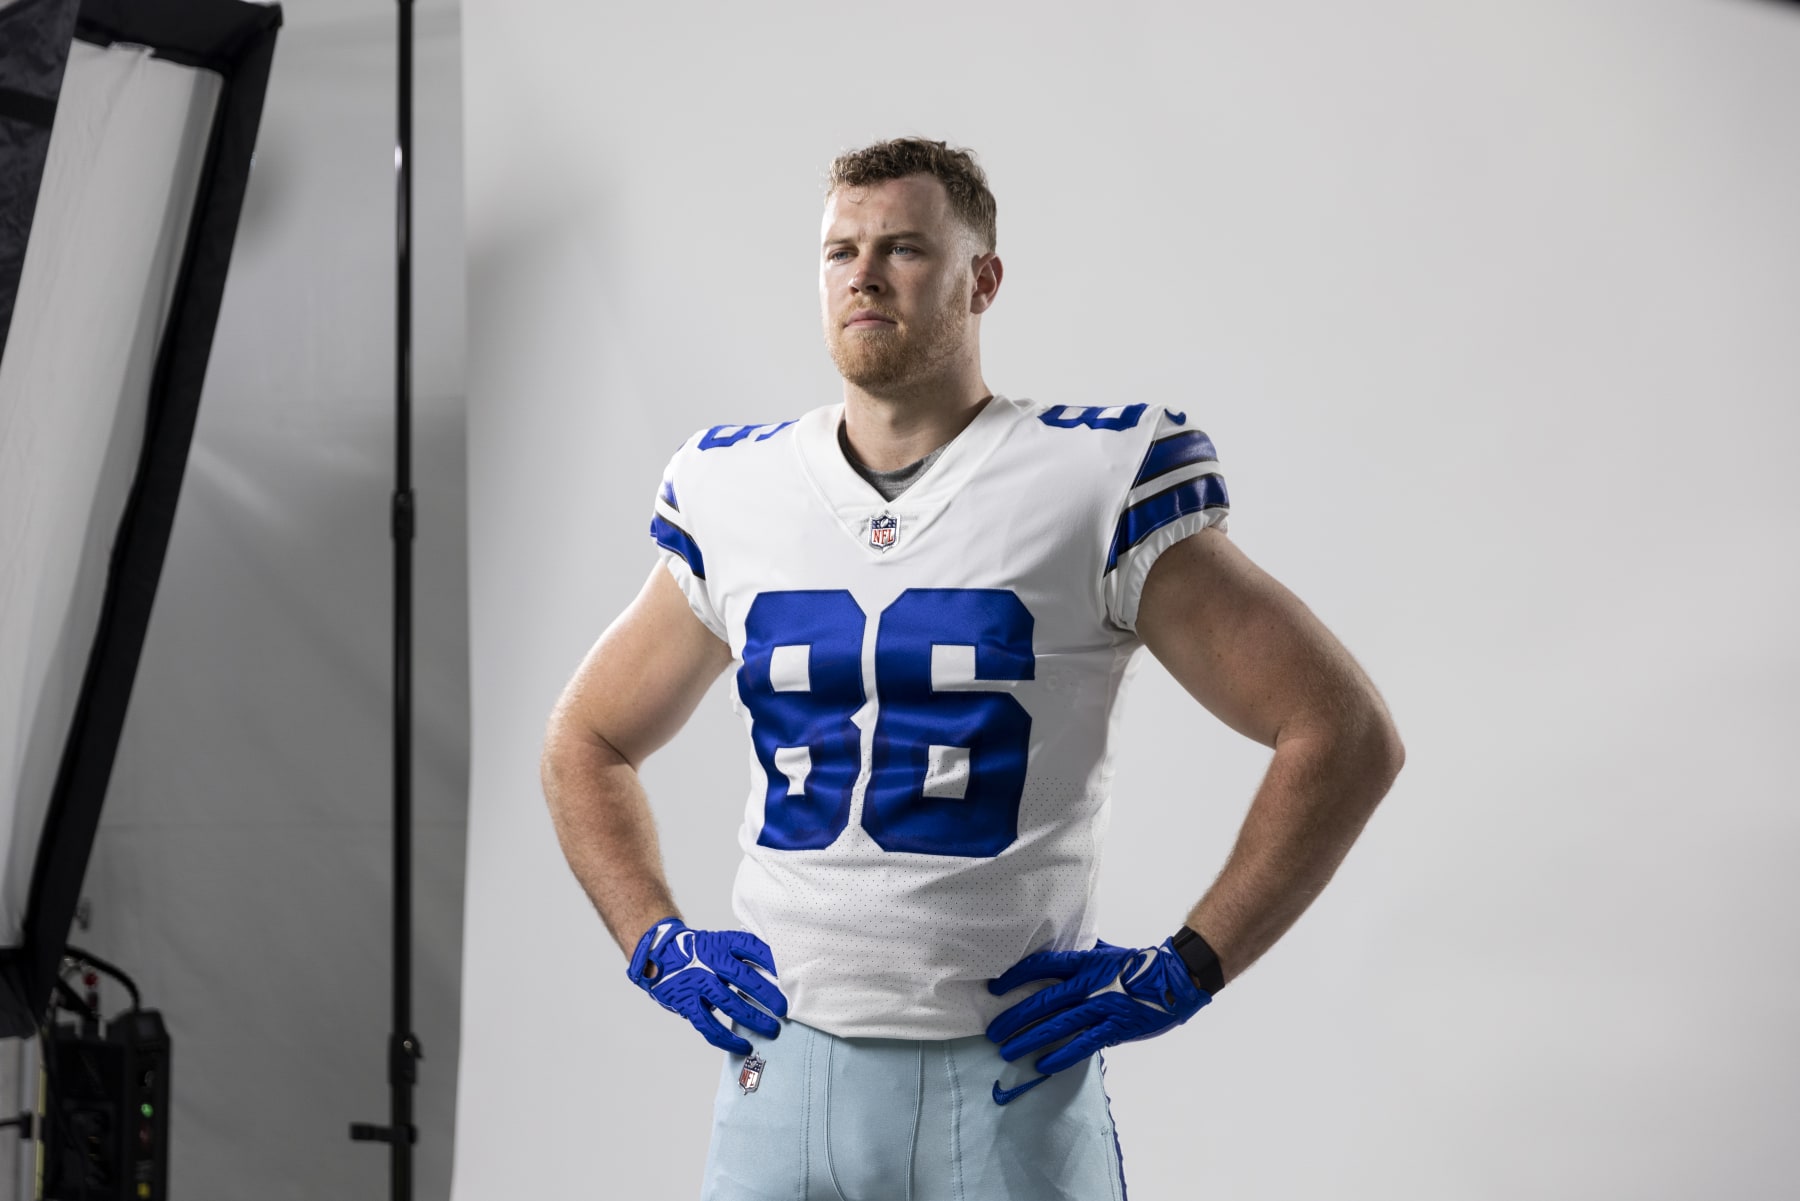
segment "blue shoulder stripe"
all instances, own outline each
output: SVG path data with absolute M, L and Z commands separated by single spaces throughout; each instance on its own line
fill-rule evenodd
M 1133 483 L 1133 488 L 1176 469 L 1193 463 L 1217 460 L 1216 449 L 1204 431 L 1193 430 L 1174 434 L 1152 443 Z
M 696 542 L 688 533 L 659 515 L 653 517 L 650 527 L 650 533 L 657 544 L 681 556 L 697 579 L 705 579 L 703 559 Z
M 737 444 L 753 434 L 758 442 L 765 441 L 796 422 L 791 419 L 775 424 L 745 425 L 717 425 L 706 430 L 696 445 L 699 451 L 729 447 Z
M 673 509 L 679 512 L 679 506 L 673 486 L 672 479 L 665 479 L 662 484 L 660 494 L 662 499 Z
M 1185 515 L 1217 507 L 1228 507 L 1228 498 L 1223 478 L 1216 474 L 1209 474 L 1190 479 L 1145 499 L 1128 509 L 1120 518 L 1104 571 L 1113 571 L 1120 556 L 1155 531 Z

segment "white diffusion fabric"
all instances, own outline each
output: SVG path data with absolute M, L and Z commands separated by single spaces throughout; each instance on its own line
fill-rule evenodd
M 5 357 L 0 362 L 0 839 L 5 875 L 0 892 L 0 920 L 9 941 L 18 937 L 42 822 L 95 634 L 110 556 L 144 438 L 149 385 L 180 264 L 221 83 L 213 73 L 161 61 L 139 48 L 100 49 L 78 40 L 72 44 Z

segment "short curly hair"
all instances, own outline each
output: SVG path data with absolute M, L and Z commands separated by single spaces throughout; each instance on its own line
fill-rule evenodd
M 827 198 L 839 188 L 865 186 L 920 173 L 932 175 L 945 186 L 952 212 L 978 239 L 987 253 L 997 249 L 997 207 L 986 178 L 972 151 L 949 147 L 945 142 L 908 137 L 879 142 L 838 156 L 831 165 L 827 175 Z

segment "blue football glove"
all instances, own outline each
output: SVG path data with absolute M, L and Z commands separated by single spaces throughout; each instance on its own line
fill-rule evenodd
M 1001 995 L 1035 979 L 1059 980 L 1003 1011 L 987 1026 L 986 1037 L 998 1044 L 1001 1057 L 1009 1063 L 1064 1038 L 1070 1041 L 1034 1062 L 1041 1076 L 1026 1085 L 1003 1093 L 995 1081 L 994 1100 L 1002 1104 L 1055 1073 L 1077 1063 L 1105 1047 L 1154 1036 L 1185 1021 L 1213 998 L 1194 983 L 1182 959 L 1167 939 L 1159 947 L 1129 950 L 1100 941 L 1090 950 L 1031 953 L 988 984 L 991 994 Z
M 694 931 L 677 918 L 669 917 L 654 924 L 639 940 L 627 970 L 628 977 L 665 1008 L 687 1019 L 712 1045 L 735 1054 L 749 1054 L 752 1044 L 722 1024 L 711 1010 L 716 1009 L 765 1037 L 778 1037 L 780 1025 L 765 1010 L 785 1017 L 788 1003 L 778 986 L 755 970 L 757 966 L 775 974 L 772 952 L 761 939 L 745 931 Z

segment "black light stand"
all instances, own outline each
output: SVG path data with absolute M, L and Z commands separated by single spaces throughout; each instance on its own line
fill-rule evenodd
M 423 1057 L 417 1036 L 411 1032 L 411 675 L 412 551 L 416 514 L 410 480 L 411 373 L 410 368 L 411 296 L 410 246 L 411 232 L 412 0 L 399 0 L 397 177 L 396 406 L 396 488 L 391 501 L 391 535 L 394 542 L 394 787 L 393 1016 L 388 1051 L 388 1077 L 391 1093 L 389 1125 L 351 1124 L 352 1140 L 388 1142 L 391 1154 L 390 1195 L 393 1201 L 412 1201 L 412 1150 L 418 1136 L 413 1121 L 413 1091 L 417 1082 L 417 1060 Z

